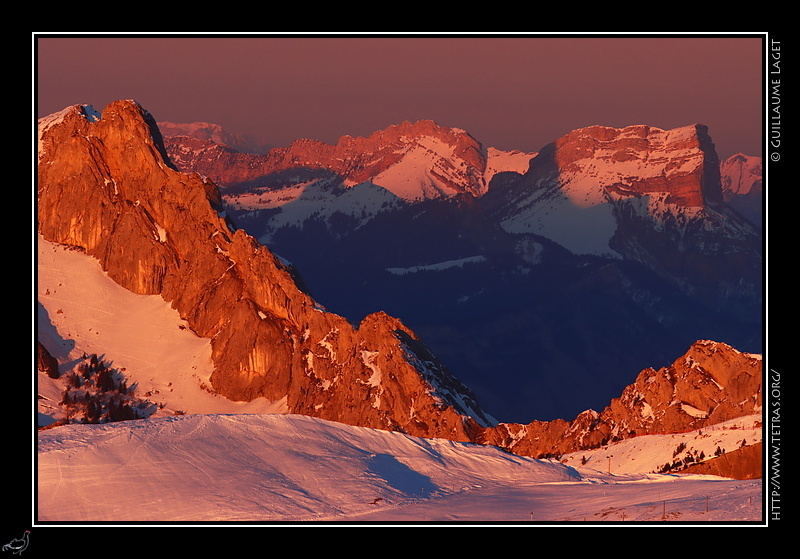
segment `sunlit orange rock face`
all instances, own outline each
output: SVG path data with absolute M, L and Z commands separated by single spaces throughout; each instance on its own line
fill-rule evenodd
M 415 335 L 398 320 L 380 312 L 366 317 L 358 327 L 320 308 L 312 298 L 298 287 L 294 270 L 286 267 L 266 248 L 240 230 L 232 231 L 222 214 L 217 186 L 198 175 L 177 172 L 165 157 L 159 133 L 149 114 L 133 101 L 120 101 L 110 104 L 96 121 L 79 105 L 40 123 L 40 158 L 38 176 L 38 230 L 46 240 L 76 246 L 98 259 L 111 278 L 135 293 L 161 296 L 172 305 L 197 335 L 211 340 L 215 370 L 211 378 L 214 390 L 230 399 L 248 401 L 259 397 L 285 402 L 289 411 L 361 426 L 401 431 L 414 435 L 470 440 L 483 417 L 468 389 L 449 374 Z
M 607 407 L 599 412 L 588 410 L 571 421 L 560 420 L 527 424 L 503 424 L 483 432 L 483 442 L 500 446 L 518 454 L 537 456 L 549 456 L 599 447 L 608 443 L 642 435 L 687 432 L 741 416 L 760 413 L 762 405 L 762 362 L 760 357 L 740 352 L 726 344 L 708 341 L 698 341 L 681 357 L 671 365 L 657 370 L 651 368 L 641 371 L 634 382 L 624 389 L 620 397 L 613 399 Z
M 621 129 L 599 126 L 594 126 L 573 131 L 560 138 L 552 146 L 554 160 L 562 173 L 581 172 L 586 170 L 587 161 L 610 177 L 616 174 L 626 190 L 637 195 L 656 193 L 668 193 L 667 202 L 690 207 L 701 207 L 708 203 L 716 203 L 722 200 L 719 173 L 719 162 L 706 126 L 694 125 L 667 131 L 647 126 L 637 125 Z
M 748 445 L 683 469 L 678 472 L 684 474 L 712 475 L 737 479 L 757 479 L 763 477 L 763 443 L 759 442 L 755 444 Z

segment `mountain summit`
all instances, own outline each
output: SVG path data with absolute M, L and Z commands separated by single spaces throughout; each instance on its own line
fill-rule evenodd
M 84 106 L 74 106 L 39 121 L 38 230 L 43 239 L 75 247 L 97 259 L 110 278 L 134 293 L 161 295 L 199 337 L 210 339 L 215 370 L 211 377 L 212 390 L 234 400 L 284 400 L 287 411 L 368 427 L 402 431 L 414 435 L 469 440 L 477 426 L 489 424 L 468 389 L 447 372 L 409 328 L 384 313 L 370 314 L 356 328 L 342 317 L 325 311 L 302 289 L 293 270 L 242 230 L 234 230 L 225 218 L 217 186 L 199 175 L 177 172 L 167 158 L 156 123 L 148 112 L 133 101 L 116 101 L 99 114 Z
M 510 232 L 538 234 L 553 239 L 577 254 L 618 255 L 619 250 L 614 238 L 624 227 L 623 220 L 633 213 L 650 222 L 661 224 L 676 212 L 689 216 L 703 209 L 718 206 L 721 201 L 719 161 L 705 126 L 693 125 L 667 131 L 647 126 L 630 126 L 623 129 L 596 126 L 575 130 L 542 148 L 525 174 L 506 188 L 492 191 L 492 203 L 504 229 Z
M 481 196 L 486 190 L 485 178 L 486 156 L 480 144 L 463 130 L 443 127 L 430 120 L 411 123 L 407 121 L 376 132 L 367 137 L 342 136 L 334 145 L 311 139 L 296 140 L 287 147 L 275 147 L 262 156 L 235 153 L 218 147 L 221 142 L 188 141 L 181 135 L 172 133 L 167 136 L 166 146 L 175 164 L 181 169 L 194 171 L 213 178 L 223 190 L 237 184 L 270 185 L 279 177 L 300 177 L 321 170 L 334 174 L 345 188 L 368 182 L 386 189 L 401 200 L 416 201 L 465 193 Z

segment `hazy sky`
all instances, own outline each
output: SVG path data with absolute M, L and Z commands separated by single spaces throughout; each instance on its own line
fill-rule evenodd
M 399 37 L 277 37 L 255 36 L 157 37 L 39 36 L 34 40 L 34 84 L 37 118 L 75 104 L 90 104 L 99 110 L 116 99 L 135 99 L 158 120 L 177 122 L 205 121 L 219 124 L 232 133 L 248 134 L 273 145 L 285 145 L 301 136 L 333 143 L 342 135 L 364 136 L 395 123 L 425 119 L 466 130 L 487 147 L 533 151 L 574 129 L 595 124 L 618 127 L 641 123 L 665 129 L 697 123 L 706 124 L 722 158 L 738 152 L 761 156 L 763 108 L 762 37 L 708 35 L 704 37 L 521 37 L 455 36 Z

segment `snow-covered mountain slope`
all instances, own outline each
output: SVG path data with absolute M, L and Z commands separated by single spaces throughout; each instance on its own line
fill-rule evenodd
M 721 163 L 721 176 L 723 195 L 727 203 L 738 211 L 745 217 L 760 228 L 763 222 L 763 165 L 762 158 L 746 155 L 740 153 L 730 157 Z
M 723 195 L 728 202 L 736 196 L 745 196 L 749 194 L 761 194 L 763 186 L 763 163 L 761 158 L 738 153 L 722 161 L 720 167 Z
M 740 417 L 696 430 L 678 433 L 655 435 L 643 435 L 587 451 L 574 452 L 561 456 L 560 461 L 574 467 L 583 466 L 613 474 L 656 473 L 663 471 L 675 471 L 696 462 L 711 458 L 717 455 L 762 442 L 762 426 L 763 418 L 761 414 Z M 679 461 L 680 465 L 673 468 L 668 467 Z
M 62 365 L 62 372 L 71 369 L 84 355 L 97 354 L 122 373 L 136 396 L 154 404 L 153 418 L 173 416 L 177 414 L 247 414 L 284 413 L 288 412 L 285 401 L 270 402 L 261 397 L 249 402 L 235 402 L 208 391 L 213 368 L 210 344 L 187 329 L 186 324 L 160 297 L 134 294 L 120 287 L 101 270 L 96 260 L 78 251 L 40 239 L 38 243 L 38 338 Z M 54 380 L 42 371 L 38 376 L 38 420 L 40 427 L 64 420 L 68 412 L 60 403 L 66 387 L 64 378 Z M 626 473 L 652 472 L 665 463 L 665 452 L 659 449 L 661 437 L 639 436 L 625 443 L 634 447 L 632 470 L 622 470 Z M 761 435 L 753 417 L 748 433 L 737 423 L 736 441 L 709 437 L 709 433 L 731 435 L 725 423 L 704 429 L 703 446 L 696 443 L 687 450 L 701 450 L 710 458 L 718 445 L 727 451 L 738 447 L 744 438 L 751 444 L 760 440 Z M 578 452 L 572 456 L 603 455 L 604 448 Z M 679 441 L 698 439 L 695 434 L 668 436 Z
M 45 522 L 260 522 L 448 522 L 452 521 L 533 523 L 545 521 L 590 522 L 617 521 L 757 521 L 761 519 L 761 480 L 738 481 L 709 476 L 607 473 L 589 468 L 514 456 L 494 448 L 435 439 L 420 439 L 397 433 L 354 427 L 296 415 L 190 415 L 98 425 L 71 425 L 38 433 L 38 465 L 37 522 Z M 664 447 L 676 441 L 665 436 Z
M 371 178 L 370 182 L 385 188 L 401 199 L 410 202 L 453 196 L 462 191 L 459 179 L 470 172 L 466 163 L 457 159 L 455 146 L 439 138 L 432 136 L 420 136 L 398 151 L 399 160 Z M 485 183 L 479 182 L 469 188 L 476 195 L 481 195 L 485 190 Z M 454 168 L 453 162 L 460 165 L 462 169 Z
M 220 396 L 207 389 L 213 369 L 211 343 L 191 332 L 175 310 L 159 296 L 134 294 L 115 283 L 100 267 L 98 261 L 78 251 L 39 238 L 37 248 L 37 335 L 48 351 L 67 369 L 84 355 L 98 354 L 125 375 L 129 386 L 135 386 L 137 395 L 144 397 L 158 406 L 157 416 L 185 413 L 273 413 L 286 411 L 285 401 L 272 402 L 261 398 L 248 402 L 236 402 Z M 52 379 L 40 372 L 38 378 L 38 422 L 41 427 L 64 418 L 64 410 L 58 405 L 65 389 L 63 380 Z
M 392 267 L 385 269 L 390 273 L 396 275 L 402 275 L 424 271 L 436 271 L 445 270 L 453 268 L 459 268 L 466 265 L 481 263 L 486 260 L 484 256 L 478 255 L 454 260 L 450 260 L 438 263 L 401 268 Z
M 232 193 L 225 197 L 227 206 L 237 220 L 244 223 L 255 221 L 265 225 L 252 227 L 262 244 L 269 244 L 276 232 L 286 228 L 301 228 L 313 221 L 325 224 L 335 231 L 338 227 L 355 228 L 372 219 L 382 212 L 396 209 L 408 203 L 394 192 L 371 182 L 364 182 L 345 188 L 336 177 L 315 177 L 304 180 L 298 178 L 292 179 L 288 186 L 279 189 L 263 188 L 254 188 L 242 193 Z
M 137 392 L 160 406 L 158 412 L 148 419 L 101 425 L 70 425 L 39 431 L 37 522 L 187 522 L 191 521 L 494 522 L 564 521 L 568 522 L 647 521 L 753 521 L 761 519 L 761 480 L 737 481 L 705 476 L 658 475 L 651 473 L 672 457 L 677 444 L 686 443 L 686 451 L 703 450 L 708 457 L 718 445 L 729 449 L 759 441 L 760 431 L 739 421 L 692 433 L 639 437 L 618 444 L 564 456 L 565 464 L 521 458 L 491 447 L 423 439 L 291 415 L 263 415 L 281 409 L 281 402 L 235 403 L 201 389 L 211 370 L 209 344 L 183 328 L 178 315 L 157 297 L 131 294 L 107 278 L 94 260 L 77 251 L 40 240 L 38 293 L 41 303 L 38 327 L 49 348 L 67 363 L 77 361 L 83 353 L 101 352 L 137 386 Z M 59 382 L 39 374 L 39 417 L 43 424 L 61 417 L 57 404 L 64 386 Z M 611 455 L 611 476 L 605 470 Z
M 507 151 L 492 147 L 487 148 L 487 159 L 485 177 L 486 183 L 489 185 L 496 174 L 510 172 L 522 175 L 528 170 L 531 161 L 537 154 L 534 152 L 525 152 L 517 150 Z

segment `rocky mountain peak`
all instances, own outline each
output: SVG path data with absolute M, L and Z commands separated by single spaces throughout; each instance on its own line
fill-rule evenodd
M 478 195 L 486 190 L 483 175 L 486 165 L 486 158 L 479 143 L 464 131 L 442 127 L 431 121 L 427 120 L 413 123 L 407 121 L 375 132 L 366 137 L 343 136 L 334 146 L 315 140 L 303 139 L 293 142 L 289 147 L 273 149 L 268 156 L 273 172 L 290 168 L 322 168 L 332 171 L 342 178 L 347 186 L 369 181 L 395 192 L 393 166 L 403 167 L 401 172 L 424 184 L 414 186 L 427 197 L 451 193 L 468 192 Z M 399 197 L 408 197 L 405 192 L 397 190 Z
M 46 240 L 78 247 L 97 259 L 111 278 L 135 293 L 161 295 L 198 336 L 210 339 L 215 369 L 211 379 L 214 391 L 234 400 L 285 400 L 289 411 L 362 426 L 402 431 L 419 436 L 438 436 L 469 441 L 471 431 L 487 421 L 468 390 L 454 379 L 413 334 L 397 320 L 382 314 L 370 315 L 357 329 L 341 317 L 325 311 L 297 285 L 295 273 L 270 251 L 241 230 L 232 229 L 222 212 L 217 185 L 197 174 L 184 174 L 171 168 L 152 117 L 133 101 L 118 101 L 90 119 L 85 108 L 75 107 L 40 122 L 40 159 L 38 171 L 38 231 Z
M 534 456 L 549 456 L 594 448 L 613 442 L 641 435 L 686 432 L 742 416 L 760 413 L 762 404 L 762 364 L 760 356 L 740 352 L 724 343 L 701 340 L 693 344 L 684 355 L 668 366 L 657 369 L 649 368 L 642 370 L 634 381 L 602 411 L 586 410 L 571 421 L 559 420 L 532 423 L 527 425 L 501 424 L 482 432 L 483 441 L 506 448 L 516 453 Z
M 722 194 L 726 203 L 738 211 L 747 219 L 758 227 L 762 228 L 763 212 L 763 163 L 761 157 L 751 156 L 739 153 L 732 156 L 721 162 Z
M 475 138 L 462 129 L 442 126 L 431 120 L 423 120 L 414 122 L 405 121 L 398 125 L 391 125 L 381 132 L 377 133 L 379 138 L 387 139 L 391 142 L 406 142 L 410 143 L 419 142 L 424 138 L 434 138 L 453 148 L 453 156 L 462 159 L 468 163 L 479 167 L 485 164 L 485 154 L 482 146 Z
M 707 204 L 718 204 L 722 199 L 719 174 L 719 162 L 706 125 L 697 124 L 666 131 L 652 126 L 634 125 L 620 129 L 602 126 L 592 126 L 572 131 L 542 150 L 552 158 L 552 163 L 561 175 L 593 173 L 599 181 L 620 192 L 638 196 L 656 193 L 667 193 L 666 202 L 689 207 L 701 207 Z
M 208 140 L 202 143 L 188 141 L 184 136 L 170 136 L 167 140 L 167 149 L 179 169 L 196 171 L 219 182 L 222 188 L 243 184 L 276 184 L 275 178 L 292 171 L 322 170 L 336 175 L 345 187 L 371 182 L 395 193 L 399 198 L 413 200 L 467 193 L 478 196 L 486 192 L 486 153 L 478 142 L 463 130 L 440 126 L 429 120 L 393 125 L 364 137 L 343 136 L 334 144 L 306 138 L 296 140 L 286 147 L 275 147 L 262 157 L 215 148 Z M 404 186 L 398 188 L 396 179 L 400 174 L 406 177 Z

